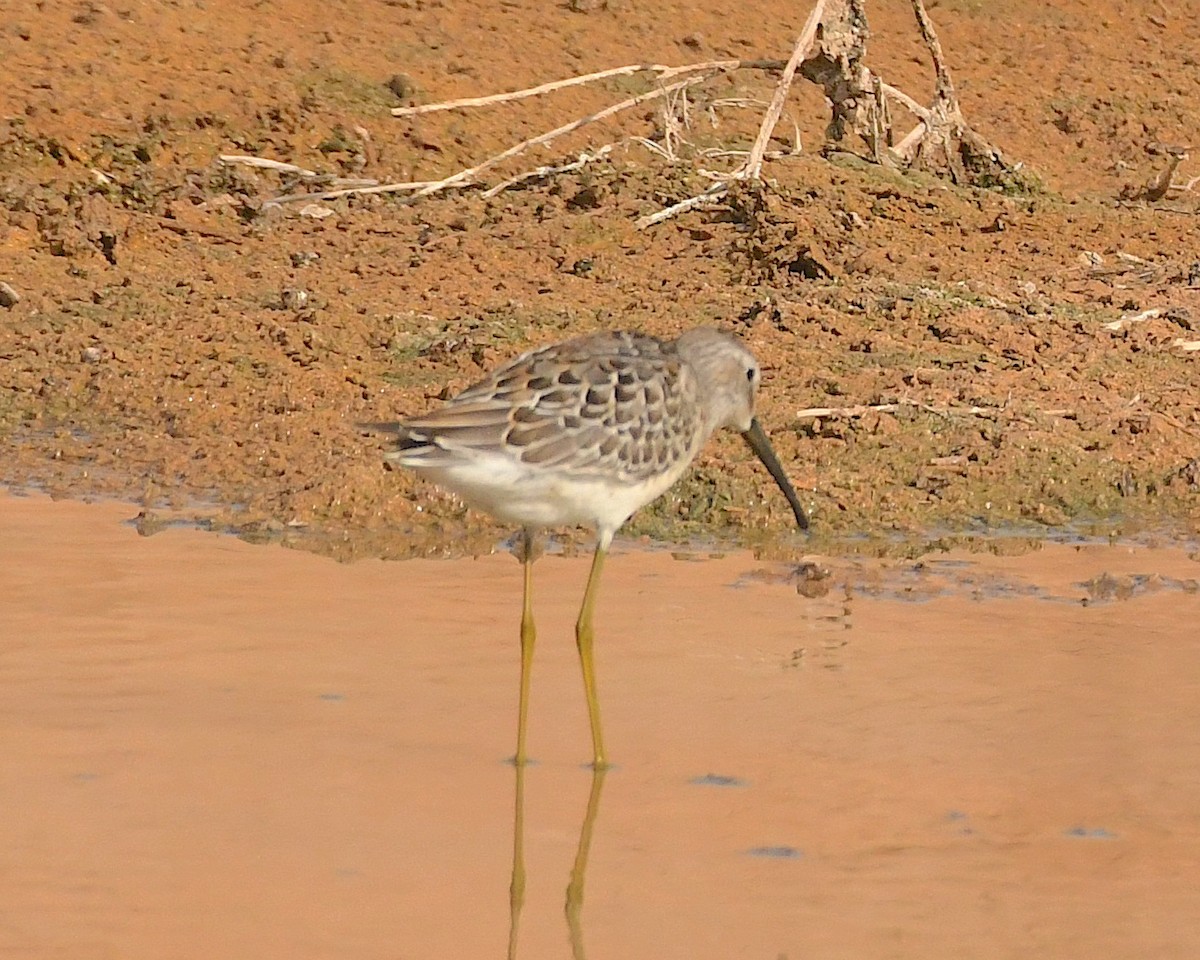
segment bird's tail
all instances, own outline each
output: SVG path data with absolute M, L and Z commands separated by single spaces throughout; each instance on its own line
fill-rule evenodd
M 357 428 L 365 432 L 385 436 L 395 441 L 396 447 L 384 454 L 384 459 L 389 462 L 406 466 L 414 466 L 419 465 L 423 456 L 436 452 L 437 448 L 427 433 L 410 429 L 397 420 L 386 422 L 361 422 L 356 424 Z

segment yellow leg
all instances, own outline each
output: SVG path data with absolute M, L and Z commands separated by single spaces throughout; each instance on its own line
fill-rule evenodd
M 520 631 L 521 647 L 521 663 L 517 744 L 514 762 L 519 767 L 527 762 L 526 745 L 526 735 L 530 682 L 530 675 L 536 637 L 536 632 L 532 610 L 532 566 L 534 561 L 533 536 L 527 531 L 525 535 L 524 551 L 522 556 L 523 570 L 523 605 Z
M 602 539 L 595 552 L 576 628 L 576 636 L 587 700 L 594 752 L 594 769 L 599 770 L 607 767 L 602 736 L 593 660 L 593 614 L 596 594 L 608 544 Z

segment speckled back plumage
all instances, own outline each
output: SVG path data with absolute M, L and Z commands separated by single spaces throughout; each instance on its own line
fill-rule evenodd
M 434 412 L 401 423 L 399 449 L 389 456 L 408 467 L 435 469 L 446 459 L 473 450 L 503 450 L 531 467 L 546 467 L 568 476 L 595 476 L 637 483 L 691 459 L 707 435 L 698 398 L 699 383 L 695 372 L 682 358 L 676 343 L 630 332 L 606 332 L 575 339 L 527 353 L 467 389 Z
M 714 430 L 729 428 L 740 433 L 779 484 L 803 528 L 805 512 L 753 414 L 761 374 L 755 358 L 736 336 L 713 329 L 696 328 L 669 342 L 631 332 L 607 332 L 581 337 L 522 355 L 432 412 L 394 424 L 366 425 L 396 436 L 397 448 L 385 455 L 390 462 L 416 471 L 480 510 L 528 529 L 583 523 L 595 527 L 602 549 L 632 514 L 664 493 L 680 478 Z

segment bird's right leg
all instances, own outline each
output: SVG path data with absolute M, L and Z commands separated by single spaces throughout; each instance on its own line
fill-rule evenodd
M 526 744 L 526 732 L 530 683 L 530 674 L 536 638 L 536 632 L 532 609 L 532 567 L 535 557 L 534 532 L 527 528 L 522 531 L 523 541 L 521 555 L 523 570 L 523 600 L 520 632 L 521 654 L 517 745 L 514 763 L 519 766 L 527 763 Z
M 594 668 L 593 653 L 594 636 L 593 617 L 597 591 L 606 553 L 612 538 L 611 532 L 601 532 L 594 555 L 576 627 L 577 646 L 582 670 L 594 751 L 593 769 L 604 770 L 608 765 L 604 750 Z

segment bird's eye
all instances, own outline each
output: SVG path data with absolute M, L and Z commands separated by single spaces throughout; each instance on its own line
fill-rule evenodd
M 754 368 L 748 368 L 746 373 L 746 377 L 749 382 L 753 382 L 755 380 L 757 372 Z

